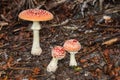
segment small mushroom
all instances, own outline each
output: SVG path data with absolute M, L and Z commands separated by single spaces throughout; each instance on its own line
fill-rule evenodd
M 79 42 L 80 41 L 78 41 L 75 39 L 69 39 L 71 40 L 66 40 L 63 46 L 65 50 L 69 52 L 70 54 L 70 61 L 69 66 L 77 66 L 77 63 L 75 58 L 75 54 L 78 53 L 78 52 L 81 48 L 81 46 Z
M 58 67 L 57 64 L 58 64 L 58 60 L 60 60 L 64 58 L 66 54 L 66 53 L 63 47 L 59 46 L 55 46 L 52 50 L 51 54 L 52 52 L 52 57 L 53 57 L 48 66 L 47 67 L 47 71 L 50 72 L 55 72 Z
M 103 19 L 104 19 L 106 24 L 113 22 L 112 21 L 112 20 L 111 16 L 109 16 L 105 15 L 104 17 L 103 15 Z
M 33 31 L 33 43 L 32 47 L 31 54 L 36 55 L 40 55 L 42 52 L 42 50 L 40 46 L 39 39 L 39 31 L 41 28 L 40 23 L 39 25 L 39 21 L 47 21 L 53 19 L 53 17 L 52 13 L 49 12 L 45 10 L 41 9 L 29 9 L 25 10 L 21 12 L 20 13 L 18 16 L 20 18 L 24 20 L 33 21 L 32 27 L 31 28 Z

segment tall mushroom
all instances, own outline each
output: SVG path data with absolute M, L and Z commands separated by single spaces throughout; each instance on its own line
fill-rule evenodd
M 70 54 L 70 64 L 68 65 L 73 66 L 77 66 L 77 63 L 75 58 L 75 54 L 78 53 L 78 52 L 81 48 L 81 46 L 79 42 L 80 41 L 78 41 L 75 39 L 69 39 L 71 40 L 66 40 L 63 46 L 65 50 L 69 52 Z
M 42 50 L 40 46 L 39 39 L 39 31 L 41 28 L 40 23 L 39 25 L 39 21 L 47 21 L 53 19 L 53 17 L 52 13 L 49 12 L 45 10 L 41 9 L 28 9 L 26 10 L 25 10 L 19 13 L 18 17 L 21 19 L 30 21 L 34 21 L 33 22 L 31 29 L 33 30 L 33 43 L 32 47 L 31 54 L 36 55 L 40 55 L 42 52 Z
M 53 57 L 48 66 L 47 67 L 47 71 L 50 72 L 55 72 L 58 67 L 57 65 L 58 61 L 59 60 L 63 59 L 65 57 L 66 53 L 63 47 L 59 46 L 55 46 L 52 50 L 52 57 Z

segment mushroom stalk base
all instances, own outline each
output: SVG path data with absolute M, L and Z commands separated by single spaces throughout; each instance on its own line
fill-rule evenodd
M 40 55 L 42 52 L 42 50 L 40 46 L 39 37 L 39 31 L 41 28 L 39 22 L 33 22 L 33 24 L 31 28 L 33 31 L 33 43 L 32 47 L 31 54 L 36 55 Z
M 77 61 L 76 63 L 75 54 L 78 52 L 70 52 L 70 61 L 69 66 L 77 66 Z
M 50 72 L 55 72 L 58 67 L 57 65 L 58 61 L 58 59 L 54 58 L 50 61 L 50 62 L 48 66 L 47 67 L 47 71 Z

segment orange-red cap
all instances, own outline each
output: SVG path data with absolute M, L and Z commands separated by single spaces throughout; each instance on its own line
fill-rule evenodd
M 69 39 L 71 40 L 66 40 L 63 46 L 66 51 L 71 52 L 77 52 L 81 49 L 81 45 L 80 45 L 79 41 L 78 41 L 75 39 Z
M 19 13 L 18 17 L 24 20 L 33 21 L 47 21 L 53 19 L 53 14 L 45 10 L 41 9 L 29 9 L 25 10 L 20 13 Z

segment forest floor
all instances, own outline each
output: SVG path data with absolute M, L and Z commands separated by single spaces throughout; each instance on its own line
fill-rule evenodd
M 113 11 L 108 13 L 113 17 L 113 21 L 109 23 L 105 22 L 100 24 L 97 23 L 104 17 L 105 13 L 99 13 L 99 12 L 95 14 L 85 16 L 85 18 L 83 18 L 79 17 L 79 14 L 75 14 L 78 15 L 71 18 L 67 18 L 63 20 L 62 19 L 60 23 L 55 22 L 56 19 L 53 20 L 49 22 L 41 22 L 42 28 L 40 31 L 40 45 L 43 51 L 41 55 L 39 56 L 33 56 L 31 53 L 32 42 L 33 38 L 33 34 L 32 30 L 29 29 L 32 23 L 33 22 L 29 22 L 17 19 L 18 20 L 14 19 L 10 21 L 9 20 L 12 16 L 11 17 L 9 13 L 9 19 L 7 20 L 2 16 L 1 16 L 0 23 L 0 80 L 120 80 L 120 20 L 120 6 L 118 5 L 112 5 L 114 6 L 110 8 L 103 11 L 106 12 L 111 10 Z M 51 54 L 51 50 L 54 46 L 58 45 L 63 46 L 64 42 L 69 39 L 76 39 L 81 43 L 82 49 L 75 55 L 78 65 L 79 66 L 73 67 L 69 67 L 70 56 L 68 52 L 65 58 L 59 61 L 58 66 L 58 68 L 55 73 L 50 73 L 46 71 L 46 68 L 52 58 Z M 1 12 L 1 15 L 2 15 L 6 14 Z M 114 17 L 116 14 L 118 18 Z M 111 13 L 114 11 L 116 13 Z

